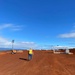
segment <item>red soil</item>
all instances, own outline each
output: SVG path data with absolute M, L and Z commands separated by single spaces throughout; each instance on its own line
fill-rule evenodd
M 34 55 L 32 60 L 31 61 L 27 61 L 28 55 L 27 51 L 22 52 L 24 53 L 11 54 L 7 53 L 8 54 L 4 54 L 0 56 L 0 75 L 75 75 L 75 57 L 74 53 L 73 55 L 63 54 L 53 54 L 52 52 L 46 51 L 34 51 Z

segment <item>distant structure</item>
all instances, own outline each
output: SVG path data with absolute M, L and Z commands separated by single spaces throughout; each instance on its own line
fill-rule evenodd
M 72 53 L 71 53 L 69 49 L 62 50 L 58 49 L 60 50 L 53 50 L 53 53 L 56 54 L 74 54 Z

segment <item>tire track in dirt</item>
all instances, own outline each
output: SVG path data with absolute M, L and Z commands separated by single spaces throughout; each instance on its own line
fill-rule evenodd
M 59 59 L 58 60 L 63 67 L 68 70 L 68 73 L 69 71 L 71 75 L 75 75 L 75 60 L 74 55 L 68 55 L 64 54 L 66 55 L 60 55 Z M 72 57 L 73 57 L 73 58 L 72 59 Z M 62 59 L 62 60 L 61 61 L 61 59 Z
M 74 61 L 75 57 L 74 55 L 70 56 L 64 54 L 60 54 L 56 55 L 58 54 L 53 54 L 49 52 L 45 51 L 34 51 L 33 59 L 30 61 L 25 60 L 21 60 L 20 58 L 27 59 L 28 57 L 27 51 L 25 51 L 21 54 L 17 54 L 13 55 L 10 54 L 6 54 L 0 57 L 0 61 L 1 59 L 0 64 L 0 75 L 75 75 L 75 74 L 74 70 L 75 72 L 75 67 L 73 67 L 75 64 L 75 59 Z M 70 70 L 72 69 L 73 71 Z

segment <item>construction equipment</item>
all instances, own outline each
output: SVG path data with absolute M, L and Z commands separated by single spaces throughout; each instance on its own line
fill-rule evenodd
M 16 50 L 12 50 L 11 54 L 16 54 L 17 51 Z

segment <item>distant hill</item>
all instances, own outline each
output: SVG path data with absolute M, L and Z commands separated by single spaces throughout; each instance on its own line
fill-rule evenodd
M 12 50 L 12 48 L 0 48 L 0 51 L 7 50 Z M 24 49 L 14 49 L 17 50 L 26 50 Z

